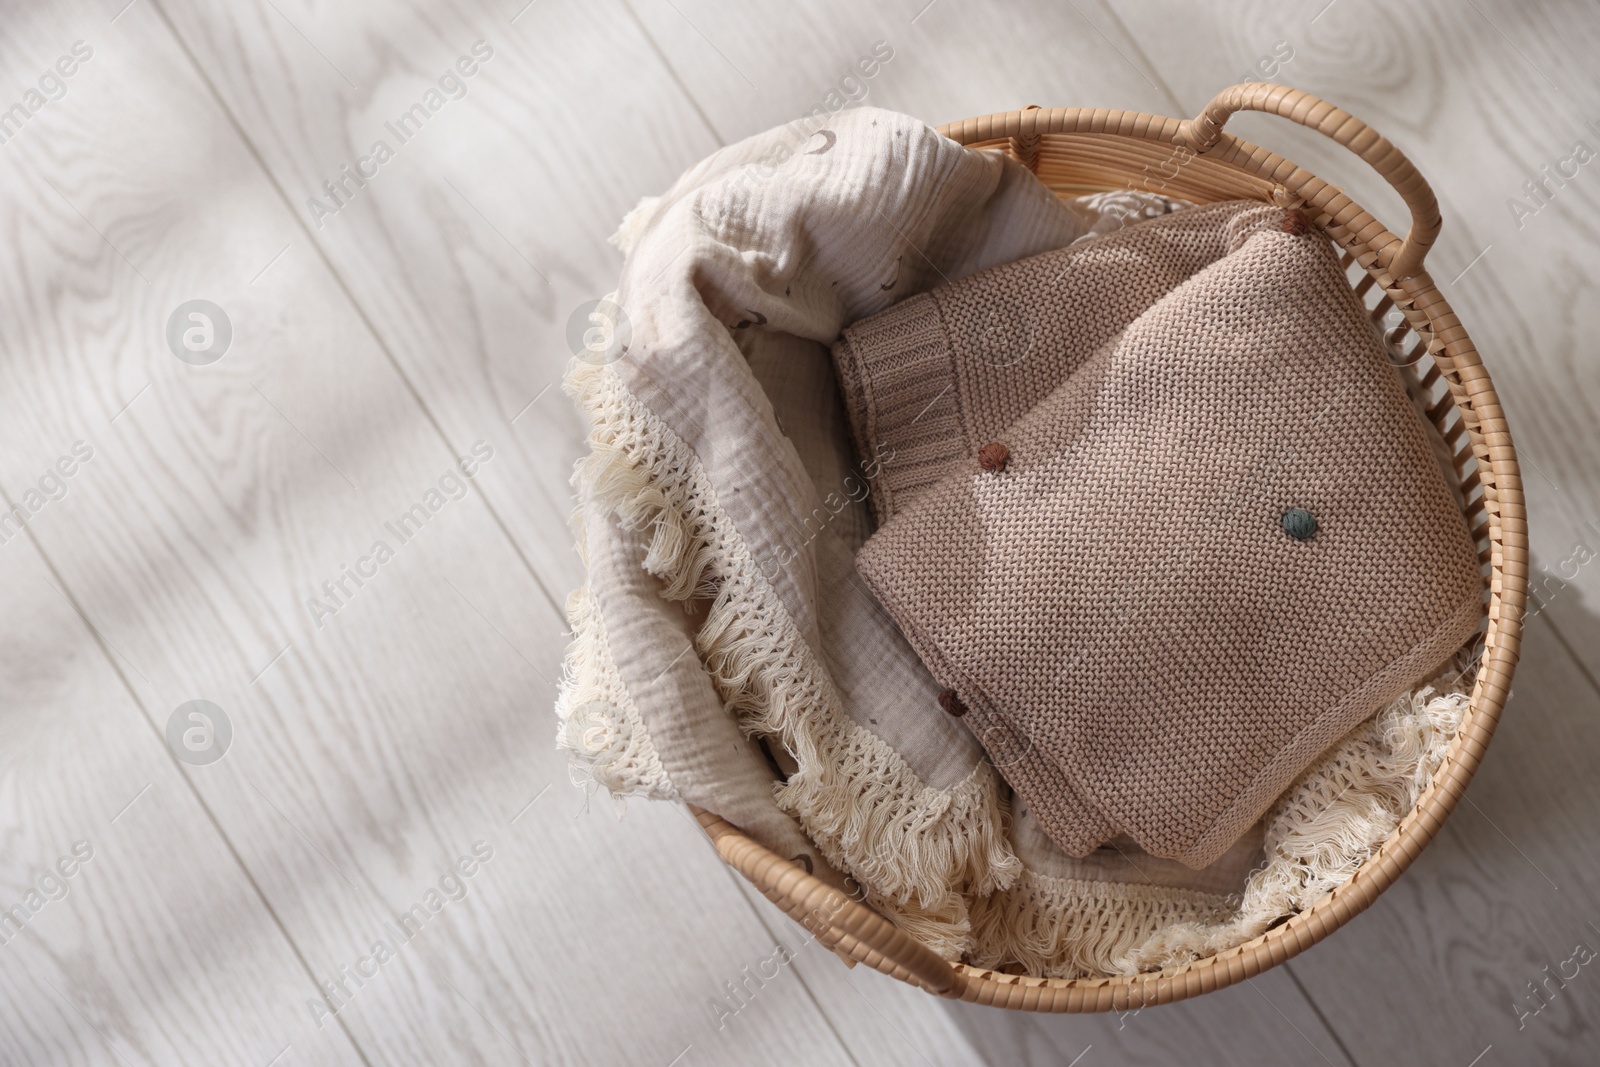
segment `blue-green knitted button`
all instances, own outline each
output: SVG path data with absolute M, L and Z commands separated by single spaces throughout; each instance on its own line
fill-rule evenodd
M 1318 530 L 1318 521 L 1309 511 L 1299 508 L 1293 508 L 1283 513 L 1280 519 L 1280 524 L 1285 533 L 1299 541 L 1309 540 Z

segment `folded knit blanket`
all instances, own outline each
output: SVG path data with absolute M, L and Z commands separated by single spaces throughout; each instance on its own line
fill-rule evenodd
M 1052 840 L 1075 856 L 1125 833 L 1151 854 L 1199 867 L 1215 862 L 1323 750 L 1461 646 L 1481 619 L 1482 586 L 1475 547 L 1420 421 L 1326 239 L 1295 212 L 1262 227 L 1259 209 L 1218 206 L 1145 224 L 1080 247 L 1117 240 L 1120 255 L 1184 221 L 1213 228 L 1226 253 L 1184 279 L 1109 337 L 1093 315 L 1080 325 L 1033 264 L 972 276 L 895 319 L 895 336 L 917 336 L 926 367 L 939 367 L 957 400 L 929 455 L 942 462 L 956 442 L 969 451 L 947 475 L 893 515 L 857 555 L 858 569 L 947 692 L 940 702 L 966 720 Z M 1066 340 L 1033 347 L 1021 364 L 986 363 L 970 329 L 979 308 L 1019 308 Z M 1150 259 L 1099 256 L 1099 292 L 1146 294 Z M 1017 421 L 1051 368 L 1065 367 L 1065 380 Z M 857 344 L 873 327 L 855 326 Z M 1053 337 L 1042 324 L 1024 332 Z

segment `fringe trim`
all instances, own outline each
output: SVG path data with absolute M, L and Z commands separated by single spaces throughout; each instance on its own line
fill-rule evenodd
M 921 903 L 910 907 L 902 907 L 891 900 L 869 890 L 865 894 L 864 903 L 886 918 L 899 929 L 942 957 L 953 961 L 961 959 L 977 941 L 967 899 L 960 893 L 952 889 L 946 891 L 938 901 L 930 905 Z
M 680 798 L 659 758 L 638 711 L 613 662 L 602 619 L 587 586 L 569 594 L 566 609 L 574 640 L 568 646 L 556 706 L 558 716 L 557 747 L 573 753 L 570 764 L 575 782 L 586 787 L 592 782 L 603 786 L 616 798 L 635 796 L 674 801 Z
M 1447 667 L 1352 730 L 1293 783 L 1266 814 L 1264 862 L 1249 875 L 1242 894 L 1226 897 L 1175 888 L 1061 879 L 1026 872 L 1018 886 L 972 905 L 975 964 L 995 968 L 1016 965 L 1032 976 L 1068 978 L 1131 975 L 1190 962 L 1245 943 L 1348 881 L 1409 813 L 1439 767 L 1469 707 L 1472 662 L 1459 654 Z
M 624 388 L 611 369 L 573 361 L 565 387 L 591 418 L 590 455 L 579 463 L 573 482 L 591 495 L 598 513 L 614 513 L 630 528 L 652 531 L 643 568 L 664 582 L 663 596 L 677 600 L 704 598 L 713 601 L 695 646 L 727 706 L 747 733 L 777 737 L 793 756 L 799 768 L 775 793 L 780 808 L 796 818 L 829 862 L 857 878 L 896 923 L 953 960 L 972 943 L 966 895 L 986 896 L 1013 883 L 1022 869 L 1006 838 L 1007 809 L 995 770 L 983 759 L 965 780 L 947 791 L 926 787 L 902 757 L 880 738 L 848 719 L 827 676 L 717 502 L 715 491 L 689 446 Z
M 1030 976 L 1067 979 L 1103 976 L 1120 972 L 1120 961 L 1169 928 L 1177 925 L 1219 921 L 1228 915 L 1234 902 L 1220 895 L 1155 885 L 1058 878 L 1027 872 L 1013 889 L 972 904 L 973 939 L 980 948 L 969 957 L 973 964 L 994 969 L 1014 968 Z

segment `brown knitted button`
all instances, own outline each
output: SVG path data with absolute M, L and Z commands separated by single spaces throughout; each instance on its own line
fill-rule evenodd
M 1304 213 L 1297 209 L 1290 209 L 1285 211 L 1281 223 L 1281 228 L 1283 232 L 1294 235 L 1300 235 L 1309 232 L 1312 228 L 1312 223 Z
M 981 468 L 988 472 L 997 472 L 1004 469 L 1009 459 L 1009 448 L 1001 442 L 992 442 L 983 446 L 978 453 L 978 460 Z
M 959 718 L 967 713 L 968 708 L 953 689 L 947 688 L 939 692 L 938 701 L 942 709 L 949 714 Z

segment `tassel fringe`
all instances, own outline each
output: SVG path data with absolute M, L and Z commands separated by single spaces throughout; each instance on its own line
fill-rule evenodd
M 1011 885 L 1022 871 L 1006 837 L 1007 810 L 998 776 L 986 760 L 949 791 L 926 787 L 903 758 L 881 739 L 849 719 L 822 667 L 727 519 L 693 451 L 623 387 L 609 368 L 573 362 L 565 387 L 591 417 L 590 451 L 573 476 L 599 514 L 615 514 L 628 527 L 651 532 L 643 568 L 664 583 L 662 595 L 673 600 L 709 599 L 712 606 L 695 640 L 698 652 L 729 710 L 747 733 L 777 738 L 793 756 L 799 768 L 775 791 L 778 805 L 797 819 L 829 862 L 850 873 L 897 925 L 953 960 L 972 946 L 967 896 L 985 896 Z M 588 668 L 568 658 L 574 676 Z

